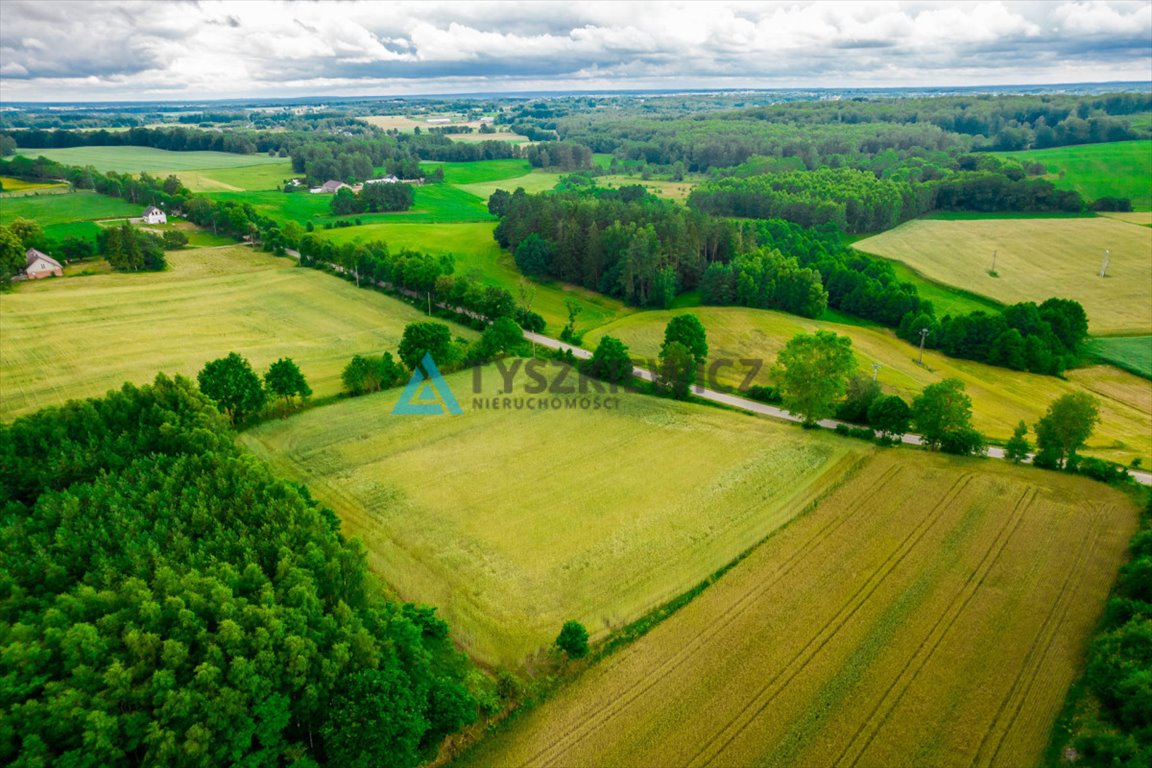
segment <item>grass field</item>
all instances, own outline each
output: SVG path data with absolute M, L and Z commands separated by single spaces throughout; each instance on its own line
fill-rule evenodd
M 986 462 L 882 453 L 810 514 L 781 531 L 699 597 L 633 645 L 589 670 L 561 693 L 481 744 L 453 766 L 896 766 L 1037 766 L 1068 687 L 1078 676 L 1086 646 L 1138 518 L 1134 504 L 1122 494 L 1087 480 Z
M 285 181 L 297 175 L 292 171 L 291 161 L 279 160 L 279 162 L 265 162 L 254 165 L 208 169 L 182 170 L 176 172 L 183 183 L 193 192 L 234 191 L 265 191 L 274 190 Z
M 1003 304 L 983 296 L 928 280 L 905 263 L 898 261 L 889 261 L 899 281 L 914 284 L 921 298 L 932 302 L 938 316 L 970 313 L 975 311 L 998 312 L 1003 308 Z
M 527 160 L 519 159 L 504 159 L 472 162 L 425 162 L 420 165 L 425 174 L 439 168 L 443 169 L 445 176 L 445 183 L 455 185 L 479 183 L 523 176 L 532 172 L 533 168 Z
M 399 391 L 342 402 L 246 432 L 241 440 L 285 475 L 308 483 L 314 495 L 339 513 L 346 531 L 365 540 L 371 565 L 402 597 L 436 605 L 452 626 L 454 638 L 483 662 L 515 663 L 551 643 L 565 619 L 579 619 L 597 636 L 624 624 L 691 587 L 800 512 L 808 502 L 868 448 L 743 415 L 620 392 L 620 409 L 524 411 L 474 409 L 471 371 L 446 377 L 465 411 L 462 416 L 392 416 Z M 490 395 L 502 391 L 498 371 L 490 366 L 483 370 L 482 391 Z M 522 373 L 513 390 L 520 395 L 528 380 Z
M 596 178 L 596 182 L 599 186 L 608 187 L 615 187 L 637 185 L 643 186 L 650 192 L 658 196 L 683 202 L 686 200 L 695 185 L 693 181 L 644 180 L 638 176 L 620 175 L 604 175 Z
M 1101 422 L 1090 440 L 1087 453 L 1126 463 L 1139 456 L 1146 465 L 1152 464 L 1152 382 L 1103 365 L 1068 372 L 1066 380 L 988 366 L 977 362 L 950 358 L 931 350 L 925 350 L 923 367 L 916 364 L 917 348 L 895 337 L 891 330 L 809 320 L 784 313 L 735 307 L 699 307 L 691 309 L 706 326 L 711 359 L 759 358 L 766 363 L 756 383 L 771 383 L 770 369 L 780 349 L 794 335 L 824 328 L 852 338 L 859 370 L 871 374 L 871 363 L 880 363 L 879 380 L 886 390 L 900 395 L 909 401 L 926 386 L 952 376 L 963 380 L 973 402 L 975 426 L 991 438 L 1007 439 L 1020 418 L 1033 425 L 1045 412 L 1049 403 L 1065 393 L 1087 389 L 1101 398 Z M 595 329 L 586 336 L 584 346 L 593 349 L 603 335 L 613 335 L 626 343 L 635 358 L 656 358 L 667 322 L 677 311 L 637 312 Z M 748 367 L 719 368 L 719 382 L 731 386 L 740 385 Z
M 95 146 L 58 149 L 35 149 L 17 148 L 17 154 L 33 157 L 43 156 L 60 163 L 81 167 L 90 165 L 101 171 L 112 171 L 136 173 L 147 172 L 154 175 L 176 173 L 182 171 L 233 168 L 266 164 L 284 165 L 286 161 L 282 158 L 269 157 L 261 154 L 245 155 L 233 153 L 205 151 L 183 152 L 133 146 Z
M 486 203 L 491 194 L 499 188 L 513 193 L 518 188 L 522 188 L 528 193 L 532 194 L 552 190 L 564 174 L 552 172 L 536 170 L 524 175 L 494 180 L 462 184 L 458 185 L 460 189 L 482 199 Z
M 1134 337 L 1113 337 L 1093 339 L 1090 343 L 1090 352 L 1106 362 L 1146 378 L 1152 379 L 1152 336 L 1136 336 Z
M 903 262 L 930 280 L 964 289 L 1008 304 L 1024 301 L 1041 301 L 1054 296 L 1081 301 L 1088 315 L 1092 334 L 1147 333 L 1152 326 L 1152 230 L 1109 218 L 1086 219 L 947 221 L 911 221 L 887 232 L 853 244 L 858 250 Z M 1110 249 L 1108 277 L 1098 278 L 1104 250 Z M 987 274 L 995 250 L 997 278 Z
M 1089 201 L 1105 196 L 1129 198 L 1136 210 L 1152 210 L 1152 141 L 1145 140 L 1083 145 L 1000 154 L 1005 157 L 1022 161 L 1043 163 L 1048 173 L 1046 177 L 1054 182 L 1058 187 L 1078 191 Z
M 150 382 L 158 371 L 194 376 L 206 361 L 235 351 L 247 356 L 260 372 L 280 356 L 294 357 L 319 397 L 340 391 L 339 374 L 353 354 L 378 354 L 396 348 L 405 325 L 424 317 L 416 309 L 377 293 L 359 289 L 334 277 L 294 267 L 292 262 L 234 246 L 169 252 L 170 269 L 162 273 L 97 275 L 78 279 L 48 280 L 26 283 L 0 297 L 0 418 L 9 419 L 67 399 L 99 395 L 126 382 Z M 457 333 L 473 338 L 473 332 L 458 328 Z
M 323 231 L 322 235 L 338 243 L 344 242 L 382 240 L 393 250 L 405 248 L 431 253 L 450 253 L 456 257 L 456 275 L 474 275 L 483 282 L 507 288 L 518 300 L 522 277 L 510 255 L 500 249 L 492 236 L 494 223 L 409 223 L 399 219 L 384 223 L 365 224 L 361 226 Z M 600 325 L 632 311 L 620 302 L 600 294 L 577 287 L 557 283 L 541 284 L 529 283 L 537 288 L 532 310 L 542 315 L 549 325 L 547 332 L 557 335 L 567 320 L 566 298 L 576 300 L 582 308 L 576 327 L 584 330 Z
M 17 218 L 33 219 L 46 228 L 56 225 L 76 222 L 140 216 L 145 206 L 133 204 L 118 198 L 109 197 L 85 190 L 62 195 L 45 195 L 0 200 L 0 224 L 7 224 Z

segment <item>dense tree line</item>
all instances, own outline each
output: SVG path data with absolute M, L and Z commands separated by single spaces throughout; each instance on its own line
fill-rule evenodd
M 706 265 L 715 260 L 729 260 L 735 256 L 734 226 L 648 194 L 641 187 L 624 187 L 619 189 L 534 195 L 499 191 L 490 198 L 489 210 L 502 218 L 493 233 L 500 245 L 512 251 L 521 270 L 534 277 L 552 277 L 606 293 L 639 306 L 668 306 L 680 290 L 695 287 Z
M 571 142 L 552 142 L 529 145 L 524 154 L 533 167 L 571 171 L 592 168 L 592 151 L 583 145 Z
M 100 399 L 51 408 L 0 427 L 0 531 L 8 545 L 0 550 L 0 568 L 5 586 L 0 599 L 0 702 L 5 714 L 0 760 L 30 765 L 415 765 L 434 754 L 442 737 L 476 718 L 476 701 L 462 678 L 468 664 L 449 644 L 446 625 L 429 609 L 384 601 L 372 585 L 361 546 L 343 539 L 336 516 L 312 502 L 305 489 L 276 479 L 262 463 L 238 450 L 224 422 L 187 380 L 159 377 L 152 386 L 123 388 Z
M 88 131 L 25 129 L 7 131 L 19 147 L 33 149 L 66 148 L 86 146 L 136 146 L 175 151 L 214 151 L 247 154 L 268 150 L 268 146 L 261 147 L 249 132 L 199 130 L 182 126 L 154 128 L 135 126 L 123 131 L 110 131 L 102 129 Z
M 707 305 L 736 305 L 767 309 L 777 309 L 810 318 L 819 317 L 828 306 L 828 294 L 823 286 L 820 273 L 814 269 L 801 266 L 794 256 L 785 256 L 776 250 L 762 248 L 739 254 L 728 263 L 717 261 L 709 264 L 700 281 L 701 302 Z

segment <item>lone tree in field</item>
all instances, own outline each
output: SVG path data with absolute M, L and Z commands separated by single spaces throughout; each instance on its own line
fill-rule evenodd
M 429 354 L 439 367 L 444 367 L 448 360 L 452 341 L 449 326 L 435 322 L 418 322 L 406 325 L 398 350 L 401 361 L 411 370 L 416 370 L 425 354 Z
M 836 401 L 845 394 L 848 378 L 855 366 L 850 338 L 827 331 L 819 331 L 814 334 L 801 334 L 792 338 L 779 353 L 776 363 L 780 394 L 786 409 L 802 417 L 805 426 L 811 426 L 834 412 Z
M 226 357 L 211 361 L 200 371 L 197 378 L 201 392 L 212 400 L 226 413 L 233 424 L 239 423 L 249 416 L 260 411 L 265 406 L 266 394 L 259 377 L 245 358 L 234 352 Z
M 889 437 L 898 438 L 908 431 L 911 418 L 911 410 L 907 403 L 900 397 L 895 395 L 877 397 L 872 403 L 867 412 L 868 423 L 882 434 Z
M 1079 449 L 1086 443 L 1099 419 L 1099 400 L 1083 391 L 1062 395 L 1050 405 L 1046 414 L 1035 426 L 1039 465 L 1066 467 Z
M 300 369 L 291 358 L 281 358 L 272 364 L 264 376 L 264 383 L 269 393 L 284 400 L 286 406 L 291 405 L 292 397 L 300 397 L 302 401 L 312 396 L 312 391 Z
M 592 356 L 584 366 L 584 370 L 587 375 L 615 384 L 625 384 L 631 379 L 633 366 L 628 353 L 628 347 L 621 341 L 605 334 L 600 340 Z
M 589 634 L 582 624 L 573 620 L 568 620 L 563 626 L 554 644 L 566 653 L 571 659 L 579 659 L 585 657 L 589 651 L 588 644 Z
M 1005 459 L 1013 463 L 1020 463 L 1027 457 L 1031 450 L 1032 446 L 1027 438 L 1028 428 L 1026 424 L 1022 419 L 1015 428 L 1012 436 L 1005 444 Z
M 664 346 L 656 379 L 657 388 L 672 395 L 675 399 L 686 400 L 695 381 L 696 375 L 696 361 L 688 347 L 676 340 Z
M 957 379 L 950 378 L 927 387 L 914 401 L 912 407 L 913 421 L 928 448 L 949 453 L 973 454 L 983 449 L 983 438 L 971 425 L 972 408 L 970 399 L 966 394 L 963 382 Z
M 676 316 L 669 321 L 665 329 L 664 340 L 661 350 L 662 358 L 670 343 L 677 342 L 683 344 L 690 352 L 698 365 L 703 363 L 707 360 L 708 352 L 708 346 L 705 328 L 696 315 L 690 313 Z

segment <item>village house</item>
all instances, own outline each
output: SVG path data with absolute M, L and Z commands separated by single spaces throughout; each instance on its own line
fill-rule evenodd
M 62 265 L 50 256 L 34 248 L 29 248 L 26 252 L 26 265 L 22 273 L 26 279 L 38 279 L 53 276 L 62 276 Z
M 166 224 L 167 220 L 166 214 L 160 209 L 155 206 L 150 206 L 143 212 L 142 221 L 147 224 Z
M 309 189 L 309 192 L 315 194 L 334 194 L 339 190 L 345 188 L 351 188 L 347 184 L 334 180 L 329 180 L 319 187 Z

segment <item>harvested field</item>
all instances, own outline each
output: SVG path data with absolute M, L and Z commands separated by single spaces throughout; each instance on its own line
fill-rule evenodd
M 1124 495 L 1085 480 L 979 460 L 959 460 L 883 452 L 809 515 L 786 527 L 702 595 L 636 643 L 592 668 L 554 699 L 527 714 L 456 763 L 463 766 L 895 766 L 1036 766 L 1067 689 L 1080 671 L 1085 647 L 1136 523 L 1136 506 Z

